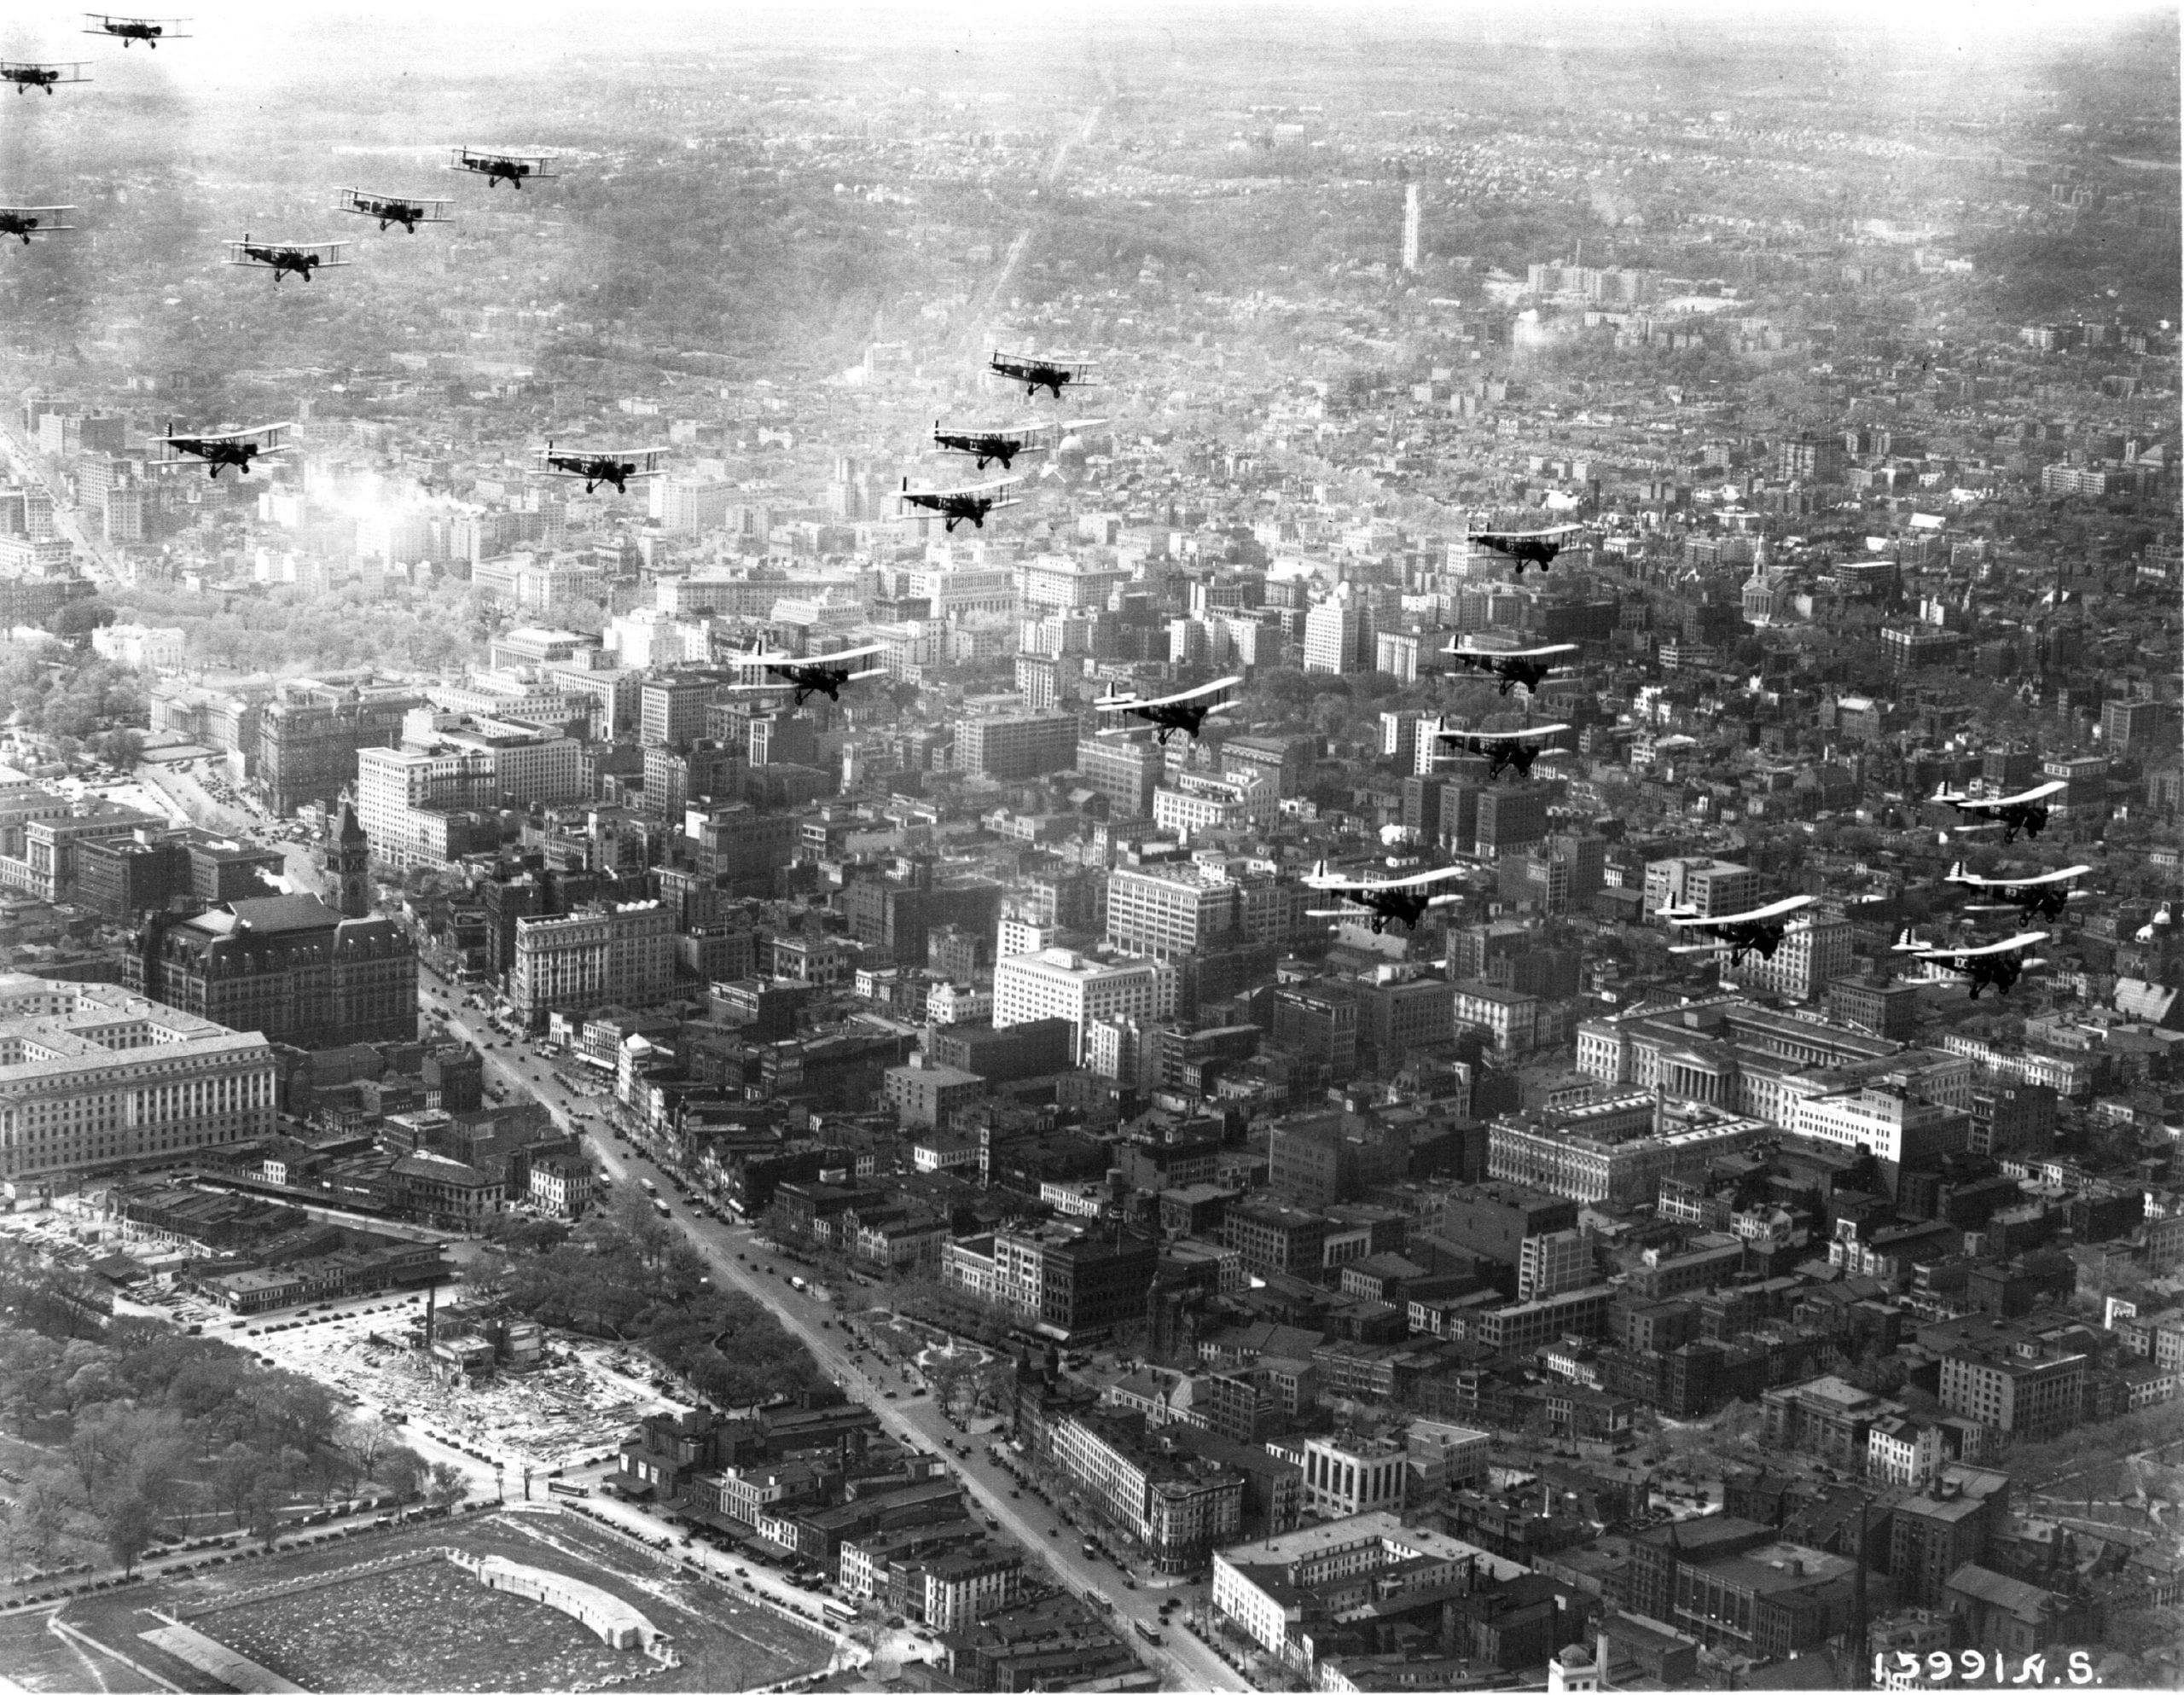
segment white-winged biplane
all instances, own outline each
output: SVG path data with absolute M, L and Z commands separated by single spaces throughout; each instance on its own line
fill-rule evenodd
M 292 425 L 282 422 L 226 432 L 181 434 L 171 432 L 155 438 L 166 450 L 158 464 L 177 467 L 192 459 L 206 465 L 210 479 L 217 480 L 224 469 L 233 467 L 241 475 L 248 475 L 254 460 L 282 454 L 288 450 L 286 436 Z
M 154 18 L 96 14 L 84 14 L 91 25 L 82 32 L 119 39 L 126 49 L 140 40 L 154 51 L 160 41 L 191 38 L 182 34 L 178 26 L 190 20 L 183 18 Z
M 1975 798 L 1961 793 L 1951 793 L 1943 782 L 1930 800 L 1951 805 L 1961 814 L 1983 815 L 1978 822 L 1956 826 L 1959 832 L 2001 827 L 2005 843 L 2013 842 L 2021 830 L 2027 837 L 2038 837 L 2048 821 L 2049 807 L 2044 803 L 2066 791 L 2069 785 L 2061 781 L 2050 781 L 2013 795 Z
M 273 272 L 276 286 L 286 275 L 296 275 L 309 282 L 317 269 L 346 266 L 351 263 L 340 255 L 348 244 L 346 241 L 312 242 L 254 241 L 247 233 L 241 240 L 227 241 L 229 264 L 269 269 Z
M 1428 909 L 1458 903 L 1461 893 L 1432 894 L 1435 886 L 1467 874 L 1466 867 L 1449 867 L 1383 880 L 1362 880 L 1329 874 L 1322 860 L 1304 880 L 1308 889 L 1338 896 L 1353 906 L 1308 909 L 1307 916 L 1340 918 L 1358 916 L 1356 907 L 1371 910 L 1370 927 L 1374 934 L 1383 933 L 1390 922 L 1399 920 L 1414 928 Z
M 973 456 L 977 469 L 983 471 L 989 462 L 998 462 L 1004 472 L 1010 470 L 1017 456 L 1051 451 L 1072 433 L 1099 427 L 1107 421 L 1103 419 L 1084 419 L 1006 426 L 952 426 L 936 419 L 932 437 L 935 448 Z
M 540 453 L 548 474 L 584 480 L 587 495 L 603 484 L 613 486 L 618 495 L 627 495 L 626 482 L 631 479 L 646 479 L 665 474 L 660 461 L 669 450 L 664 448 L 557 450 L 550 438 Z
M 467 147 L 456 147 L 449 169 L 485 176 L 489 189 L 503 180 L 519 192 L 526 181 L 551 179 L 558 174 L 549 167 L 556 161 L 557 154 L 476 149 Z
M 1518 577 L 1527 564 L 1535 564 L 1546 572 L 1561 550 L 1565 538 L 1583 531 L 1587 525 L 1571 523 L 1531 531 L 1474 531 L 1465 538 L 1502 554 L 1515 561 Z
M 1656 914 L 1675 927 L 1706 932 L 1711 939 L 1702 943 L 1670 948 L 1670 952 L 1681 955 L 1726 952 L 1732 967 L 1752 953 L 1771 961 L 1786 933 L 1798 925 L 1796 915 L 1815 903 L 1813 896 L 1795 896 L 1740 913 L 1703 918 L 1693 907 L 1669 907 Z
M 1481 649 L 1460 642 L 1443 649 L 1445 654 L 1476 670 L 1490 671 L 1499 678 L 1498 694 L 1507 695 L 1519 683 L 1531 694 L 1554 666 L 1556 657 L 1579 652 L 1577 644 L 1554 644 L 1535 648 L 1507 652 Z
M 1003 352 L 996 349 L 990 357 L 989 370 L 1008 380 L 1024 385 L 1027 398 L 1035 396 L 1041 388 L 1048 389 L 1059 402 L 1065 387 L 1089 386 L 1092 382 L 1093 363 L 1088 360 Z
M 1022 484 L 1023 478 L 1012 475 L 974 485 L 944 490 L 912 489 L 906 476 L 898 496 L 906 508 L 899 516 L 908 518 L 915 515 L 912 508 L 920 508 L 944 519 L 945 531 L 952 533 L 961 522 L 968 520 L 981 530 L 985 518 L 995 511 L 1020 503 L 1009 491 Z
M 880 653 L 883 647 L 875 644 L 837 653 L 800 659 L 783 653 L 735 653 L 729 658 L 735 665 L 762 668 L 777 680 L 729 685 L 735 692 L 776 693 L 787 688 L 794 690 L 793 707 L 801 707 L 810 694 L 820 692 L 839 705 L 840 690 L 845 684 L 887 675 L 885 666 L 859 667 L 857 662 Z
M 1244 678 L 1234 675 L 1169 695 L 1147 698 L 1118 694 L 1112 691 L 1094 703 L 1096 711 L 1118 713 L 1146 721 L 1137 724 L 1122 723 L 1099 729 L 1096 734 L 1105 736 L 1129 735 L 1151 728 L 1164 746 L 1172 734 L 1181 730 L 1196 739 L 1207 716 L 1232 710 L 1240 703 L 1231 699 L 1217 699 L 1223 691 L 1240 686 Z
M 87 61 L 18 61 L 0 60 L 0 83 L 13 84 L 20 95 L 38 88 L 50 96 L 56 84 L 84 84 L 92 80 L 83 73 Z
M 1555 756 L 1564 750 L 1537 745 L 1545 738 L 1565 732 L 1570 726 L 1558 723 L 1509 731 L 1491 731 L 1438 728 L 1432 733 L 1438 740 L 1467 743 L 1471 752 L 1484 753 L 1490 759 L 1488 780 L 1492 781 L 1505 769 L 1513 769 L 1519 776 L 1527 775 L 1537 758 Z
M 1960 948 L 1919 943 L 1912 928 L 1902 931 L 1892 950 L 1914 955 L 1920 961 L 1955 972 L 1969 979 L 1971 998 L 1977 1001 L 1983 988 L 1992 987 L 2005 996 L 2024 972 L 2047 964 L 2045 959 L 2023 957 L 2024 950 L 2048 939 L 2046 932 L 2024 932 L 1984 946 Z
M 75 226 L 55 221 L 58 216 L 76 210 L 73 206 L 0 206 L 0 240 L 14 237 L 27 246 L 34 238 L 74 229 Z
M 2059 921 L 2069 902 L 2090 898 L 2087 892 L 2069 888 L 2068 884 L 2091 871 L 2091 866 L 2079 864 L 2024 878 L 1990 878 L 1966 873 L 1960 860 L 1943 879 L 1944 883 L 1963 885 L 1980 894 L 2001 897 L 2001 903 L 1967 905 L 1965 912 L 1993 913 L 2015 911 L 2031 920 Z
M 452 223 L 452 200 L 404 194 L 392 194 L 346 186 L 337 190 L 336 210 L 376 219 L 381 232 L 398 223 L 413 235 L 420 223 Z

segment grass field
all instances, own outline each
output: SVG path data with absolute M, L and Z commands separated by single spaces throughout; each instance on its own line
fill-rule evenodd
M 639 1664 L 637 1657 L 606 1646 L 577 1621 L 536 1602 L 482 1588 L 469 1574 L 444 1561 L 368 1575 L 357 1580 L 220 1611 L 192 1620 L 196 1628 L 290 1680 L 313 1690 L 359 1687 L 362 1676 L 372 1688 L 388 1691 L 532 1691 L 598 1680 Z
M 317 1690 L 545 1690 L 652 1664 L 634 1651 L 607 1650 L 587 1630 L 551 1608 L 485 1589 L 467 1574 L 446 1564 L 397 1568 L 287 1596 L 251 1599 L 257 1590 L 295 1578 L 340 1571 L 408 1549 L 446 1546 L 561 1571 L 613 1593 L 642 1611 L 671 1641 L 683 1663 L 644 1680 L 647 1689 L 677 1692 L 730 1689 L 774 1682 L 825 1666 L 832 1651 L 829 1640 L 657 1561 L 574 1516 L 485 1513 L 346 1541 L 71 1601 L 62 1617 L 96 1641 L 111 1646 L 186 1691 L 213 1691 L 207 1676 L 140 1640 L 157 1622 L 146 1609 L 168 1613 L 296 1682 Z M 97 1689 L 80 1664 L 46 1689 Z M 120 1668 L 116 1695 L 145 1685 Z

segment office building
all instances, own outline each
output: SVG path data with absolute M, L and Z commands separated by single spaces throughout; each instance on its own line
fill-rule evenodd
M 1351 597 L 1349 584 L 1339 584 L 1330 600 L 1311 608 L 1304 619 L 1304 670 L 1345 676 L 1370 668 L 1360 648 L 1363 632 L 1368 626 L 1362 607 Z
M 669 674 L 646 678 L 638 688 L 638 732 L 640 740 L 648 745 L 683 746 L 695 741 L 705 734 L 707 709 L 715 700 L 717 685 L 712 678 Z
M 1647 862 L 1645 872 L 1644 909 L 1650 916 L 1668 907 L 1693 907 L 1699 918 L 1712 918 L 1748 911 L 1761 904 L 1759 874 L 1748 868 L 1715 859 L 1687 857 Z
M 350 685 L 314 682 L 283 683 L 279 696 L 266 705 L 258 718 L 258 775 L 270 813 L 286 817 L 310 801 L 330 804 L 357 779 L 359 751 L 368 747 L 398 747 L 407 712 L 427 703 L 421 694 L 407 687 L 364 682 Z
M 276 1129 L 278 1079 L 273 1049 L 264 1034 L 240 1031 L 112 985 L 58 982 L 9 973 L 0 977 L 0 1180 L 32 1182 L 127 1164 L 136 1168 L 186 1161 L 200 1150 L 264 1137 Z
M 1136 869 L 1118 867 L 1109 875 L 1106 939 L 1109 946 L 1124 953 L 1161 961 L 1188 958 L 1234 934 L 1240 926 L 1241 891 L 1237 885 L 1216 879 L 1195 865 L 1166 864 Z
M 960 772 L 1002 781 L 1016 781 L 1069 769 L 1076 757 L 1079 734 L 1078 721 L 1073 714 L 973 717 L 960 721 L 956 726 L 956 766 Z
M 1150 737 L 1081 738 L 1077 745 L 1075 769 L 1086 784 L 1107 798 L 1115 817 L 1134 818 L 1151 816 L 1155 790 L 1165 771 L 1165 751 Z
M 1519 1248 L 1517 1299 L 1527 1302 L 1590 1286 L 1599 1279 L 1589 1237 L 1578 1230 L 1561 1230 L 1525 1236 Z
M 444 864 L 497 841 L 497 787 L 492 755 L 482 747 L 443 744 L 365 748 L 356 755 L 358 818 L 383 859 L 399 867 Z
M 561 917 L 517 918 L 508 991 L 515 1017 L 527 1029 L 543 1028 L 552 1012 L 584 1012 L 604 1006 L 645 1007 L 666 1000 L 673 989 L 674 915 L 659 901 L 601 903 Z
M 164 1005 L 234 1030 L 250 1030 L 293 1047 L 313 1048 L 372 1042 L 415 1040 L 417 1033 L 417 966 L 414 943 L 401 928 L 383 917 L 348 917 L 311 895 L 291 895 L 236 900 L 187 916 L 154 913 L 137 934 L 124 961 L 124 982 L 130 989 Z
M 1165 1575 L 1185 1575 L 1201 1570 L 1221 1543 L 1233 1540 L 1241 1530 L 1245 1477 L 1164 1431 L 1148 1430 L 1142 1416 L 1101 1409 L 1069 1413 L 1052 1428 L 1052 1457 L 1101 1516 L 1143 1547 L 1149 1569 Z
M 1037 1019 L 1061 1019 L 1072 1025 L 1072 1063 L 1084 1063 L 1086 1030 L 1097 1020 L 1132 1018 L 1148 1022 L 1171 1016 L 1175 1011 L 1176 972 L 1173 966 L 1151 960 L 1095 961 L 1063 949 L 1048 949 L 1037 954 L 1002 959 L 995 966 L 993 1025 L 997 1029 Z
M 1770 1123 L 1711 1107 L 1688 1107 L 1664 1112 L 1646 1094 L 1624 1094 L 1568 1108 L 1550 1108 L 1496 1118 L 1489 1124 L 1489 1175 L 1577 1200 L 1629 1206 L 1653 1200 L 1661 1178 L 1701 1168 L 1713 1159 L 1778 1140 L 1781 1130 Z
M 1819 917 L 1786 928 L 1771 961 L 1752 953 L 1733 965 L 1723 955 L 1722 975 L 1734 976 L 1740 987 L 1799 1002 L 1821 1000 L 1832 983 L 1849 971 L 1852 961 L 1852 926 L 1846 918 Z
M 1327 1518 L 1343 1518 L 1369 1512 L 1400 1512 L 1406 1497 L 1409 1468 L 1407 1444 L 1390 1439 L 1337 1436 L 1306 1437 L 1292 1442 L 1268 1443 L 1269 1452 L 1300 1467 L 1303 1473 L 1304 1508 Z

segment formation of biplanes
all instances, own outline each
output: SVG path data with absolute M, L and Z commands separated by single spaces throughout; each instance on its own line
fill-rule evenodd
M 900 486 L 897 519 L 938 519 L 948 534 L 1020 503 L 1018 459 L 1054 455 L 1107 420 L 1051 418 L 933 422 L 930 446 L 1002 473 L 983 481 Z M 1471 873 L 1461 865 L 1379 879 L 1332 874 L 1322 862 L 1305 882 L 1341 903 L 1311 914 L 1339 920 L 1368 915 L 1372 931 L 1420 922 L 1426 912 L 1461 899 L 1451 885 Z M 1772 959 L 1786 938 L 1809 923 L 1813 897 L 1797 896 L 1741 912 L 1713 914 L 1673 905 L 1655 914 L 1672 929 L 1703 937 L 1671 952 Z M 1110 689 L 1095 703 L 1103 736 L 1199 737 L 1207 718 L 1236 708 L 1243 677 L 1232 676 L 1153 697 Z M 886 675 L 875 645 L 812 656 L 760 650 L 734 657 L 748 678 L 738 689 L 790 694 L 799 708 L 815 693 L 839 701 L 842 688 Z M 1571 726 L 1550 722 L 1507 729 L 1471 729 L 1443 720 L 1420 732 L 1433 740 L 1435 758 L 1465 753 L 1486 759 L 1486 780 L 1527 777 L 1536 762 L 1570 752 Z M 2002 993 L 2045 961 L 2030 952 L 2048 933 L 2030 930 L 1978 946 L 1922 943 L 1906 928 L 1895 950 L 1966 979 L 1973 999 L 1989 986 Z M 1968 874 L 1960 862 L 1943 881 L 1987 897 L 1962 909 L 2053 922 L 2086 892 L 2072 886 L 2091 869 L 2083 864 L 2014 879 Z M 170 432 L 159 438 L 166 466 L 202 465 L 212 479 L 285 454 L 291 426 L 284 421 L 226 431 Z M 540 453 L 542 472 L 626 496 L 629 483 L 665 476 L 665 448 L 564 447 L 549 439 Z M 1503 697 L 1522 688 L 1529 705 L 1548 676 L 1581 651 L 1574 642 L 1502 649 L 1461 639 L 1443 650 L 1454 665 L 1492 676 Z M 270 271 L 276 285 L 350 265 L 348 241 L 259 238 L 247 233 L 224 244 L 229 264 Z M 1958 830 L 2001 829 L 2005 844 L 2039 834 L 2064 784 L 2052 781 L 2015 794 L 1974 797 L 1942 788 L 1931 798 L 1969 818 Z M 409 235 L 456 222 L 453 197 L 350 184 L 335 190 L 332 210 Z M 1091 359 L 995 348 L 984 369 L 1031 403 L 1043 392 L 1056 403 L 1098 380 Z M 566 159 L 558 152 L 455 146 L 445 169 L 513 192 L 558 177 Z M 1588 524 L 1568 522 L 1539 528 L 1468 530 L 1467 542 L 1544 572 Z M 190 40 L 186 19 L 86 13 L 84 32 L 129 48 Z M 25 96 L 91 83 L 89 61 L 0 61 L 0 83 Z M 11 238 L 24 246 L 74 230 L 73 206 L 0 203 L 0 246 Z

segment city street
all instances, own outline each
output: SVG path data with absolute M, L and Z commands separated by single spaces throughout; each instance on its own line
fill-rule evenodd
M 1108 1561 L 1085 1557 L 1079 1535 L 1048 1505 L 1027 1494 L 1012 1494 L 1015 1481 L 975 1442 L 967 1462 L 947 1454 L 944 1443 L 960 1435 L 930 1397 L 908 1398 L 908 1382 L 882 1383 L 848 1355 L 832 1303 L 791 1288 L 792 1263 L 756 1247 L 751 1227 L 721 1222 L 700 1215 L 675 1192 L 666 1172 L 643 1154 L 619 1147 L 605 1127 L 577 1123 L 572 1114 L 589 1109 L 553 1077 L 549 1067 L 491 1027 L 482 1013 L 462 1007 L 456 987 L 447 984 L 454 1005 L 444 1012 L 452 1032 L 480 1047 L 490 1077 L 522 1086 L 543 1101 L 560 1123 L 584 1131 L 618 1188 L 651 1177 L 672 1217 L 706 1256 L 719 1277 L 766 1306 L 853 1396 L 873 1408 L 889 1434 L 921 1450 L 946 1456 L 974 1510 L 998 1523 L 1037 1559 L 1043 1554 L 1058 1582 L 1081 1593 L 1097 1593 L 1112 1602 L 1115 1619 L 1141 1656 L 1151 1657 L 1179 1686 L 1241 1692 L 1252 1686 L 1201 1642 L 1159 1613 L 1161 1600 L 1185 1592 L 1176 1588 L 1124 1588 L 1124 1575 Z M 1162 1646 L 1155 1651 L 1128 1627 L 1141 1624 L 1164 1635 Z M 429 972 L 420 972 L 422 985 L 440 986 Z M 889 1402 L 883 1392 L 892 1386 L 902 1398 Z

